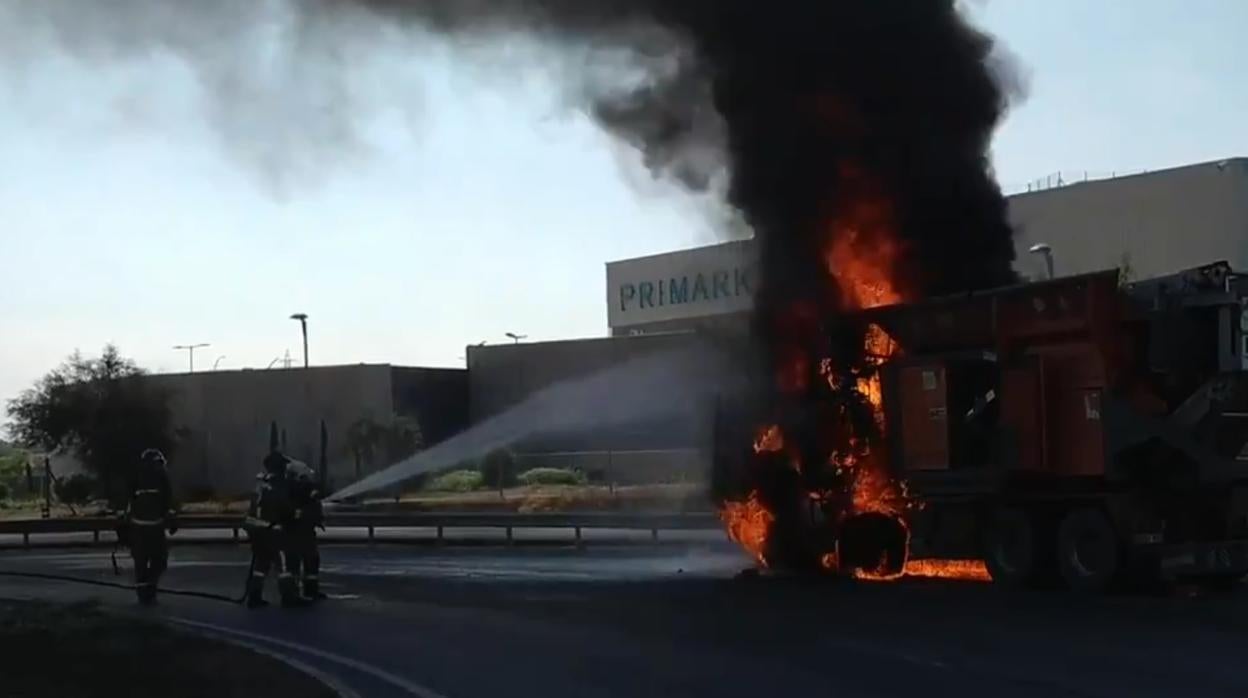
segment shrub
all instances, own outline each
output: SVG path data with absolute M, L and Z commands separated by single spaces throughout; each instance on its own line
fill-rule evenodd
M 0 500 L 5 500 L 9 498 L 11 493 L 10 489 L 8 485 L 0 481 Z
M 466 469 L 462 470 L 454 470 L 435 477 L 427 484 L 426 489 L 431 491 L 450 492 L 465 492 L 480 489 L 484 483 L 482 473 L 476 470 Z
M 522 485 L 578 485 L 585 484 L 587 480 L 584 474 L 575 470 L 560 468 L 541 467 L 532 469 L 520 474 L 519 480 Z
M 90 475 L 83 473 L 76 473 L 60 479 L 55 482 L 55 494 L 61 502 L 72 505 L 83 504 L 89 501 L 96 490 L 96 480 Z
M 488 453 L 480 462 L 479 469 L 484 478 L 484 482 L 488 487 L 512 486 L 517 483 L 517 475 L 514 455 L 507 449 L 497 449 Z
M 13 452 L 7 455 L 0 455 L 0 484 L 7 485 L 10 490 L 16 489 L 25 481 L 26 457 L 23 453 Z

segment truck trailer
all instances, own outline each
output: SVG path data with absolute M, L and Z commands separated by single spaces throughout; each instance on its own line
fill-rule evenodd
M 916 504 L 901 514 L 909 558 L 982 558 L 995 583 L 1013 586 L 1061 584 L 1080 591 L 1101 591 L 1120 584 L 1183 578 L 1226 587 L 1248 574 L 1248 281 L 1223 262 L 1127 284 L 1117 269 L 860 311 L 858 320 L 880 327 L 899 348 L 879 369 L 884 424 L 882 466 Z M 853 535 L 845 516 L 814 515 L 810 559 Z M 732 446 L 716 455 L 717 483 L 732 482 L 732 470 L 759 468 L 758 458 Z M 717 411 L 720 425 L 742 422 L 722 406 Z M 739 427 L 724 432 L 739 443 Z
M 910 514 L 911 555 L 941 557 L 982 557 L 994 581 L 1012 586 L 1059 581 L 1077 590 L 1101 590 L 1122 581 L 1186 577 L 1226 585 L 1248 574 L 1248 277 L 1237 276 L 1226 263 L 1217 263 L 1159 278 L 1123 284 L 1116 269 L 955 297 L 875 309 L 867 314 L 902 347 L 882 372 L 889 468 L 923 504 Z

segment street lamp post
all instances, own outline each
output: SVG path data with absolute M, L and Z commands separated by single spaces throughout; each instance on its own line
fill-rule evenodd
M 216 371 L 221 360 L 225 358 L 225 355 L 221 355 L 215 360 L 213 366 L 213 370 Z
M 513 340 L 513 343 L 518 344 L 520 340 L 527 338 L 527 335 L 523 335 L 510 332 L 506 332 L 505 335 Z
M 1029 253 L 1043 256 L 1045 262 L 1047 274 L 1047 278 L 1051 279 L 1055 278 L 1055 271 L 1052 250 L 1051 246 L 1046 243 L 1037 243 L 1029 248 Z
M 307 321 L 308 315 L 304 313 L 291 314 L 290 319 L 298 320 L 301 325 L 303 344 L 304 363 L 305 369 L 309 367 L 308 347 L 307 328 Z
M 199 344 L 181 345 L 176 345 L 172 347 L 176 350 L 188 350 L 189 368 L 189 372 L 193 374 L 194 366 L 194 351 L 198 348 L 203 348 L 211 345 L 208 343 L 197 343 Z

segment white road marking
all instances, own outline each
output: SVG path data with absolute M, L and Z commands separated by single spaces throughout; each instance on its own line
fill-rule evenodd
M 208 631 L 245 638 L 255 642 L 271 644 L 317 657 L 346 666 L 384 682 L 390 684 L 419 698 L 448 698 L 442 694 L 409 681 L 392 673 L 348 657 L 302 644 L 279 639 L 264 635 L 176 617 L 171 617 L 169 621 Z
M 359 693 L 344 684 L 335 677 L 317 668 L 290 655 L 281 653 L 252 641 L 236 637 L 224 636 L 218 633 L 188 626 L 182 630 L 216 640 L 236 644 L 256 653 L 273 658 L 309 675 L 328 686 L 341 698 L 361 698 Z

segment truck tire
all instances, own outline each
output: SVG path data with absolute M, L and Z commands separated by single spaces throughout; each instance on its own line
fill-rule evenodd
M 1076 592 L 1095 593 L 1105 591 L 1119 580 L 1123 561 L 1122 542 L 1107 515 L 1097 508 L 1074 509 L 1065 515 L 1058 529 L 1057 542 L 1057 555 L 1058 569 L 1067 586 Z
M 1043 557 L 1047 552 L 1040 544 L 1039 526 L 1034 517 L 1025 510 L 1017 508 L 1006 508 L 997 511 L 986 520 L 982 533 L 982 545 L 985 564 L 994 583 L 1008 587 L 1018 588 L 1035 585 L 1041 578 L 1044 570 Z

